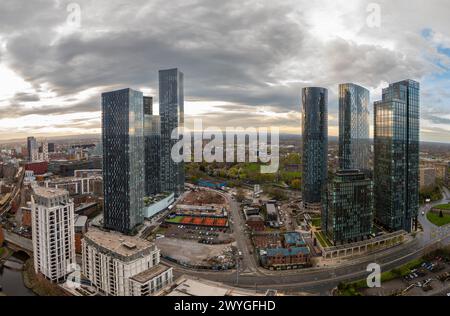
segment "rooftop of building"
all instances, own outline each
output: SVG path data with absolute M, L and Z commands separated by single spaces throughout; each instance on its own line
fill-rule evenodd
M 76 218 L 75 225 L 73 226 L 78 227 L 82 227 L 86 226 L 88 219 L 88 217 L 87 216 L 83 216 L 81 215 Z
M 261 215 L 250 215 L 249 217 L 248 215 L 247 221 L 253 222 L 260 221 L 264 221 Z
M 267 203 L 269 204 L 266 204 L 267 213 L 269 214 L 273 214 L 277 212 L 275 204 Z
M 254 291 L 230 287 L 222 284 L 206 280 L 197 279 L 187 276 L 183 276 L 175 282 L 177 283 L 170 292 L 164 292 L 160 295 L 175 296 L 196 296 L 200 297 L 217 296 L 262 296 L 262 294 L 259 294 Z
M 148 196 L 147 198 L 148 198 L 150 203 L 155 203 L 160 201 L 170 196 L 174 195 L 174 193 L 172 192 L 162 192 L 164 193 L 160 193 Z
M 91 174 L 84 178 L 82 177 L 76 177 L 72 176 L 68 177 L 60 177 L 47 180 L 46 182 L 53 184 L 63 184 L 75 182 L 79 182 L 79 181 L 88 179 L 93 180 L 97 179 L 98 180 L 102 180 L 102 176 L 101 175 L 97 175 Z
M 62 196 L 65 196 L 69 194 L 68 191 L 64 190 L 65 189 L 48 188 L 37 186 L 36 185 L 33 189 L 34 194 L 40 197 L 47 198 L 47 199 L 54 198 Z
M 371 179 L 368 179 L 365 173 L 360 170 L 354 169 L 351 169 L 347 170 L 340 170 L 336 172 L 336 175 L 332 181 L 337 182 L 358 181 L 362 181 L 366 180 L 368 181 Z
M 161 263 L 157 265 L 132 277 L 131 279 L 142 284 L 146 283 L 151 280 L 165 272 L 172 268 L 168 266 Z
M 286 244 L 301 246 L 303 246 L 306 244 L 304 240 L 300 234 L 296 232 L 290 232 L 284 234 L 284 239 Z
M 146 240 L 137 237 L 124 235 L 116 232 L 108 232 L 98 229 L 91 229 L 85 236 L 86 242 L 93 244 L 100 248 L 103 252 L 107 252 L 123 257 L 120 259 L 131 259 L 137 256 L 147 254 L 152 251 L 156 250 L 156 246 L 152 243 Z

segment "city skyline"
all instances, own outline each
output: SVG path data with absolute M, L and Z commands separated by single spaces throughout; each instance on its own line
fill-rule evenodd
M 66 6 L 59 2 L 41 1 L 38 5 L 17 1 L 10 3 L 6 0 L 0 6 L 6 6 L 0 15 L 7 23 L 0 33 L 0 76 L 5 79 L 0 91 L 0 140 L 13 139 L 34 135 L 47 138 L 64 135 L 99 134 L 101 125 L 99 93 L 129 87 L 141 91 L 146 95 L 157 95 L 157 69 L 177 67 L 183 70 L 187 78 L 185 107 L 186 127 L 196 118 L 203 117 L 206 125 L 217 126 L 232 121 L 234 126 L 278 126 L 283 133 L 299 134 L 299 93 L 304 86 L 318 85 L 329 89 L 329 135 L 338 137 L 338 84 L 352 82 L 367 88 L 372 96 L 368 106 L 373 116 L 373 101 L 381 99 L 381 88 L 389 83 L 410 78 L 422 82 L 421 141 L 450 142 L 449 91 L 450 86 L 448 20 L 444 9 L 446 3 L 438 1 L 430 5 L 416 1 L 415 5 L 423 13 L 421 19 L 412 18 L 406 2 L 379 1 L 382 19 L 378 28 L 367 25 L 367 1 L 342 1 L 308 4 L 298 1 L 286 1 L 281 4 L 266 4 L 260 7 L 255 0 L 244 4 L 232 1 L 210 8 L 211 4 L 205 1 L 193 4 L 150 2 L 137 2 L 123 6 L 120 1 L 91 3 L 79 0 L 81 21 L 79 27 L 68 26 Z M 156 7 L 160 13 L 150 27 L 143 22 Z M 176 8 L 181 18 L 168 24 L 166 17 Z M 21 12 L 12 20 L 11 7 Z M 126 25 L 115 22 L 130 15 Z M 218 23 L 214 12 L 220 12 L 223 23 Z M 157 96 L 154 101 L 155 109 L 159 103 Z M 140 14 L 135 16 L 137 6 Z
M 283 0 L 276 3 L 265 0 L 228 1 L 196 0 L 116 0 L 80 1 L 48 0 L 3 0 L 0 6 L 0 226 L 0 296 L 64 296 L 85 297 L 114 296 L 179 297 L 175 303 L 160 305 L 173 311 L 282 311 L 277 301 L 290 296 L 450 296 L 450 44 L 448 2 L 348 0 Z M 220 297 L 214 304 L 208 300 L 211 296 Z

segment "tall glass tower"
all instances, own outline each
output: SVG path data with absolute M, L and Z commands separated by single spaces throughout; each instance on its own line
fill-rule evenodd
M 366 173 L 369 169 L 370 143 L 369 139 L 370 135 L 369 130 L 370 126 L 369 119 L 369 102 L 370 94 L 368 90 L 360 86 L 350 83 L 339 85 L 339 166 L 341 170 L 350 169 L 357 169 Z
M 326 184 L 327 178 L 328 135 L 328 113 L 327 109 L 328 105 L 328 91 L 324 88 L 311 87 L 302 89 L 302 157 L 303 161 L 302 166 L 303 172 L 302 191 L 305 208 L 314 207 L 322 202 L 322 193 Z
M 343 170 L 337 172 L 333 180 L 328 184 L 326 193 L 324 193 L 322 219 L 322 229 L 330 238 L 335 244 L 340 243 L 356 242 L 369 237 L 372 231 L 373 221 L 373 185 L 371 180 L 367 178 L 365 174 L 358 170 Z
M 161 192 L 160 189 L 161 186 L 160 181 L 160 158 L 161 144 L 160 117 L 153 114 L 153 98 L 149 97 L 144 97 L 144 128 L 145 150 L 145 195 L 150 196 Z
M 178 140 L 176 139 L 171 139 L 172 131 L 179 127 L 184 127 L 184 88 L 183 84 L 184 74 L 177 69 L 159 70 L 159 100 L 161 127 L 161 165 L 160 172 L 161 190 L 165 192 L 174 192 L 179 196 L 184 190 L 184 183 L 185 179 L 184 168 L 184 162 L 177 163 L 173 161 L 171 154 L 171 150 Z
M 391 84 L 388 88 L 383 89 L 382 100 L 374 103 L 375 118 L 374 157 L 374 188 L 376 221 L 391 231 L 402 230 L 411 231 L 413 222 L 417 223 L 417 218 L 419 206 L 419 121 L 420 87 L 418 82 L 411 80 L 407 80 Z
M 143 222 L 144 172 L 143 103 L 143 93 L 129 89 L 125 89 L 102 94 L 102 132 L 103 156 L 104 224 L 105 228 L 125 233 L 131 233 L 135 227 Z

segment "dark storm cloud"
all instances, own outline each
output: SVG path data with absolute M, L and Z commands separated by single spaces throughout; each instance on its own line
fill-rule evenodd
M 16 93 L 12 100 L 16 102 L 35 102 L 40 101 L 40 98 L 38 94 L 32 93 L 27 93 L 19 92 L 21 93 Z
M 94 87 L 117 84 L 157 88 L 157 69 L 178 66 L 186 75 L 185 87 L 187 99 L 220 100 L 250 105 L 273 105 L 287 110 L 298 109 L 300 87 L 308 84 L 293 83 L 283 85 L 279 84 L 285 62 L 310 62 L 290 77 L 297 80 L 325 85 L 337 84 L 339 78 L 359 78 L 363 84 L 372 86 L 389 77 L 400 67 L 406 67 L 406 62 L 401 62 L 404 56 L 375 46 L 365 45 L 361 46 L 339 39 L 324 45 L 306 35 L 307 26 L 299 19 L 295 21 L 286 17 L 293 10 L 291 5 L 257 5 L 253 2 L 227 1 L 191 1 L 186 4 L 156 1 L 149 7 L 142 1 L 124 6 L 118 0 L 101 7 L 101 2 L 93 7 L 87 6 L 81 1 L 83 23 L 79 32 L 56 39 L 55 29 L 64 19 L 63 4 L 56 8 L 45 1 L 34 7 L 34 20 L 43 23 L 35 28 L 10 36 L 7 43 L 8 63 L 24 78 L 38 87 L 46 82 L 60 96 Z M 321 65 L 314 65 L 314 58 L 322 55 L 328 64 L 322 73 L 317 71 Z M 411 69 L 412 75 L 418 75 L 422 69 Z M 107 19 L 93 20 L 98 15 Z M 122 21 L 121 28 L 115 27 Z M 113 11 L 120 8 L 120 13 Z M 97 12 L 101 9 L 107 12 Z
M 367 31 L 367 36 L 374 40 L 357 42 L 337 36 L 325 39 L 311 32 L 314 27 L 308 20 L 312 9 L 327 10 L 322 2 L 309 2 L 301 0 L 269 1 L 247 0 L 232 1 L 198 0 L 169 1 L 165 0 L 147 0 L 125 1 L 121 0 L 75 1 L 81 5 L 81 27 L 77 29 L 68 28 L 66 5 L 72 1 L 44 0 L 31 1 L 19 0 L 3 0 L 0 4 L 0 41 L 5 48 L 0 54 L 1 61 L 33 86 L 36 94 L 19 94 L 9 100 L 10 105 L 1 105 L 0 113 L 4 117 L 14 117 L 35 114 L 58 114 L 100 111 L 100 96 L 83 101 L 76 95 L 90 88 L 102 90 L 118 87 L 151 88 L 156 92 L 158 87 L 157 70 L 177 66 L 185 73 L 185 96 L 187 100 L 210 101 L 221 101 L 233 104 L 207 114 L 209 118 L 224 122 L 233 119 L 233 125 L 248 125 L 263 120 L 257 113 L 251 118 L 252 110 L 260 106 L 268 106 L 280 113 L 299 111 L 301 88 L 308 85 L 323 86 L 330 89 L 330 114 L 337 113 L 337 85 L 342 82 L 354 82 L 373 89 L 385 83 L 408 78 L 419 79 L 434 69 L 432 63 L 417 52 L 427 50 L 427 42 L 406 12 L 404 17 L 396 13 L 406 5 L 381 1 L 385 12 L 395 12 L 390 15 L 384 15 L 382 28 Z M 74 105 L 35 105 L 40 93 L 46 89 L 66 101 L 77 100 Z M 348 28 L 357 30 L 355 34 L 364 35 L 364 25 L 359 26 L 366 16 L 357 17 L 356 22 L 348 14 Z M 299 120 L 289 117 L 274 117 L 269 120 L 275 124 L 298 127 Z M 445 15 L 438 9 L 435 27 L 442 31 L 447 23 Z M 421 4 L 425 16 L 432 16 L 430 6 Z M 357 3 L 364 15 L 365 7 L 363 1 Z M 333 11 L 330 16 L 341 14 Z M 386 39 L 392 42 L 384 46 Z
M 91 97 L 86 101 L 76 103 L 72 105 L 64 106 L 48 105 L 32 106 L 26 105 L 23 103 L 14 103 L 9 105 L 5 107 L 0 107 L 0 117 L 4 117 L 15 118 L 23 116 L 31 115 L 35 114 L 44 115 L 57 115 L 74 113 L 87 112 L 96 112 L 100 111 L 99 98 L 95 97 Z
M 208 100 L 215 99 L 251 104 L 275 104 L 293 108 L 298 91 L 291 87 L 271 88 L 266 84 L 277 79 L 271 77 L 271 72 L 284 60 L 292 58 L 301 50 L 303 34 L 296 24 L 282 17 L 290 11 L 281 5 L 270 10 L 264 7 L 249 13 L 245 10 L 227 16 L 227 5 L 206 1 L 204 10 L 194 15 L 190 21 L 171 20 L 170 34 L 152 30 L 161 22 L 151 13 L 141 20 L 136 19 L 136 25 L 119 30 L 114 30 L 96 35 L 79 33 L 63 38 L 50 46 L 51 37 L 48 32 L 43 35 L 38 29 L 11 37 L 8 42 L 8 53 L 12 67 L 23 77 L 37 85 L 49 82 L 53 90 L 61 95 L 97 86 L 121 83 L 125 85 L 157 87 L 157 69 L 178 66 L 186 75 L 186 96 Z M 167 18 L 164 14 L 165 10 L 170 11 L 170 4 L 158 8 L 163 20 Z M 145 18 L 152 23 L 141 24 Z M 164 22 L 160 29 L 165 29 Z
M 423 118 L 430 121 L 431 122 L 435 124 L 442 125 L 449 125 L 450 127 L 450 119 L 448 118 L 443 117 L 434 115 L 426 114 L 422 116 L 424 117 Z

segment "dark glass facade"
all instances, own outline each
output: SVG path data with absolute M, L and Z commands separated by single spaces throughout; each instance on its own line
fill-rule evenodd
M 388 88 L 383 89 L 382 100 L 374 103 L 375 120 L 374 151 L 374 185 L 376 221 L 391 231 L 404 230 L 410 232 L 413 227 L 413 222 L 417 220 L 419 205 L 419 121 L 420 87 L 418 82 L 411 80 L 407 80 L 391 84 Z
M 144 115 L 153 115 L 153 97 L 148 96 L 144 96 L 143 99 Z
M 161 193 L 160 176 L 160 156 L 161 144 L 160 121 L 160 117 L 156 115 L 150 115 L 146 114 L 144 117 L 144 127 L 145 149 L 145 192 L 146 196 L 150 196 L 156 194 Z
M 302 89 L 302 157 L 303 161 L 302 166 L 302 187 L 303 201 L 306 207 L 311 204 L 316 204 L 321 203 L 322 195 L 327 179 L 328 134 L 328 91 L 324 88 L 311 87 Z
M 34 137 L 29 137 L 28 136 L 27 141 L 28 160 L 31 161 L 32 161 L 32 154 L 33 150 L 34 150 L 38 147 L 36 138 Z
M 337 172 L 332 182 L 328 184 L 326 192 L 324 193 L 322 213 L 322 229 L 335 244 L 341 243 L 341 244 L 359 241 L 368 237 L 372 233 L 373 219 L 373 185 L 371 180 L 367 178 L 365 174 L 358 170 L 343 170 Z
M 177 69 L 159 70 L 159 99 L 161 130 L 161 157 L 160 170 L 161 190 L 164 192 L 174 192 L 179 196 L 184 190 L 184 183 L 185 179 L 184 166 L 184 162 L 177 163 L 172 160 L 171 151 L 174 146 L 178 141 L 177 139 L 171 139 L 172 131 L 179 127 L 184 127 L 184 86 L 183 88 L 184 74 Z
M 143 222 L 144 170 L 143 103 L 143 96 L 141 92 L 127 89 L 102 94 L 102 123 L 104 202 L 104 224 L 105 228 L 125 233 L 131 233 L 134 228 Z
M 339 85 L 339 165 L 340 169 L 357 169 L 367 173 L 369 171 L 370 149 L 371 142 L 370 142 L 369 104 L 370 92 L 366 89 L 357 85 L 349 83 Z

